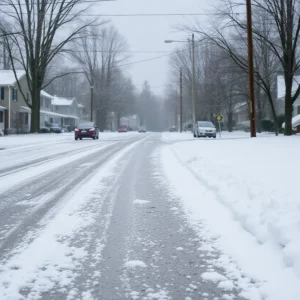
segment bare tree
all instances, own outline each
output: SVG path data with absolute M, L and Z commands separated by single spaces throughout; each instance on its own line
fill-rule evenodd
M 292 120 L 293 104 L 299 96 L 300 92 L 300 85 L 293 89 L 295 83 L 294 78 L 298 71 L 300 66 L 300 58 L 298 53 L 300 25 L 300 2 L 296 0 L 252 0 L 254 8 L 254 21 L 253 32 L 256 45 L 256 55 L 260 53 L 263 60 L 258 65 L 264 67 L 255 69 L 256 83 L 261 87 L 269 101 L 273 113 L 275 127 L 277 123 L 277 118 L 273 98 L 273 94 L 274 76 L 277 76 L 278 72 L 283 72 L 286 87 L 285 102 L 285 135 L 292 135 Z M 246 71 L 247 69 L 247 60 L 240 55 L 229 40 L 225 33 L 229 27 L 239 32 L 239 35 L 244 37 L 246 30 L 246 23 L 244 19 L 240 19 L 239 14 L 240 10 L 244 8 L 245 4 L 234 0 L 224 0 L 222 3 L 223 10 L 218 9 L 219 14 L 223 17 L 226 22 L 212 33 L 208 33 L 203 30 L 199 30 L 200 34 L 216 44 L 229 53 L 236 63 Z M 276 62 L 281 68 L 276 67 Z
M 75 51 L 71 51 L 72 56 L 82 69 L 90 85 L 94 86 L 95 96 L 95 104 L 96 119 L 100 129 L 104 131 L 106 123 L 106 116 L 111 99 L 113 99 L 112 94 L 112 84 L 114 80 L 114 71 L 122 61 L 128 58 L 125 54 L 127 48 L 127 44 L 125 40 L 113 26 L 101 28 L 97 27 L 93 28 L 87 28 L 85 32 L 83 32 L 78 40 L 74 42 Z
M 73 25 L 78 21 L 81 14 L 89 8 L 86 5 L 83 9 L 81 5 L 82 0 L 37 0 L 33 1 L 29 0 L 2 0 L 2 5 L 0 10 L 6 17 L 6 22 L 10 24 L 10 31 L 3 27 L 2 30 L 5 34 L 5 40 L 12 68 L 16 76 L 16 60 L 26 72 L 26 77 L 31 98 L 31 103 L 26 103 L 30 107 L 32 112 L 31 125 L 31 132 L 39 132 L 40 128 L 40 93 L 43 87 L 47 86 L 52 80 L 63 75 L 54 76 L 49 82 L 45 82 L 45 77 L 48 66 L 57 55 L 63 52 L 64 47 L 70 42 L 76 39 L 78 35 L 85 28 L 96 21 L 92 20 L 80 25 Z M 23 97 L 27 99 L 26 95 L 19 81 L 17 80 L 18 86 Z M 14 54 L 11 44 L 17 49 L 17 55 Z M 63 33 L 63 38 L 58 39 L 58 33 Z M 68 29 L 70 25 L 77 28 L 70 31 Z M 20 32 L 20 34 L 10 34 L 13 32 Z
M 210 32 L 202 29 L 200 25 L 197 25 L 193 30 L 197 31 L 200 37 L 210 43 L 218 47 L 231 58 L 236 65 L 241 68 L 241 70 L 247 74 L 248 70 L 247 47 L 245 20 L 240 20 L 237 16 L 237 14 L 232 12 L 232 5 L 231 0 L 227 0 L 231 5 L 224 5 L 225 9 L 218 10 L 220 14 L 225 21 L 220 23 Z M 274 90 L 278 68 L 276 63 L 277 59 L 272 52 L 270 46 L 262 39 L 255 35 L 255 59 L 256 67 L 255 71 L 256 93 L 258 105 L 256 107 L 259 118 L 264 115 L 266 106 L 264 101 L 268 101 L 271 108 L 275 126 L 277 123 L 277 117 L 274 102 Z M 258 14 L 255 19 L 257 24 L 261 24 L 256 28 L 256 32 L 260 32 L 263 35 L 271 40 L 272 39 L 270 26 L 262 15 Z M 235 21 L 233 25 L 232 24 L 233 17 Z M 228 34 L 228 29 L 231 32 Z M 230 22 L 227 21 L 229 17 Z
M 136 94 L 135 87 L 132 82 L 130 78 L 124 76 L 120 69 L 115 68 L 113 71 L 114 75 L 113 74 L 113 79 L 111 87 L 111 98 L 108 104 L 108 110 L 115 113 L 117 117 L 117 125 L 120 126 L 120 118 L 128 115 L 132 115 L 136 113 Z

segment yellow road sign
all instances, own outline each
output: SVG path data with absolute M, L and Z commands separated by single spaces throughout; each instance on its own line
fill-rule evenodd
M 220 114 L 219 113 L 216 117 L 216 119 L 219 123 L 220 122 L 223 120 L 223 116 Z

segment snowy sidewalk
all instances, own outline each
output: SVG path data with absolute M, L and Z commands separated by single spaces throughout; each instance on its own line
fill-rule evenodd
M 204 223 L 208 231 L 208 235 L 211 239 L 218 238 L 211 244 L 229 257 L 229 262 L 217 261 L 226 268 L 230 269 L 230 258 L 234 261 L 246 277 L 253 279 L 256 284 L 262 298 L 258 298 L 253 290 L 246 289 L 249 299 L 267 299 L 274 300 L 286 299 L 293 300 L 299 299 L 300 289 L 300 202 L 297 176 L 300 165 L 298 158 L 300 146 L 300 137 L 261 137 L 254 139 L 243 138 L 242 134 L 234 135 L 227 135 L 225 139 L 213 140 L 206 139 L 200 140 L 191 138 L 186 134 L 170 134 L 162 135 L 163 141 L 171 143 L 162 149 L 162 161 L 166 175 L 174 189 L 175 193 L 179 196 L 192 221 L 200 221 Z

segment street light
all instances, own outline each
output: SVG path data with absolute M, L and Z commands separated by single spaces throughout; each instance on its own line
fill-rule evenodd
M 195 111 L 195 38 L 193 33 L 192 35 L 192 116 L 193 126 L 194 126 L 196 122 Z M 185 41 L 171 40 L 165 40 L 165 43 L 170 43 L 183 42 L 185 43 L 190 41 L 189 40 Z

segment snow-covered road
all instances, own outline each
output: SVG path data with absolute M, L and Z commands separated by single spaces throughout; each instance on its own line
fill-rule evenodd
M 235 147 L 255 147 L 259 144 L 268 144 L 265 137 L 258 142 L 236 135 L 223 140 L 192 140 L 190 135 L 168 134 L 117 134 L 104 133 L 99 140 L 74 141 L 72 134 L 10 137 L 0 139 L 0 178 L 0 299 L 10 300 L 25 299 L 80 299 L 84 300 L 163 299 L 188 300 L 201 299 L 214 300 L 223 299 L 280 300 L 284 294 L 280 280 L 286 276 L 288 281 L 283 284 L 289 288 L 286 299 L 297 300 L 299 285 L 295 264 L 284 267 L 274 239 L 273 249 L 268 241 L 268 232 L 263 232 L 264 236 L 255 237 L 259 225 L 255 212 L 260 213 L 257 201 L 268 196 L 267 190 L 258 194 L 258 182 L 270 189 L 270 181 L 263 181 L 264 175 L 252 181 L 247 177 L 241 183 L 242 156 L 236 156 L 237 164 L 233 162 L 230 152 Z M 222 163 L 221 156 L 214 161 L 216 145 L 223 142 L 226 159 L 220 170 L 215 170 L 217 162 Z M 240 194 L 249 209 L 249 216 L 240 203 L 238 186 L 245 192 Z M 256 184 L 256 190 L 247 193 L 246 184 Z M 228 190 L 228 179 L 237 190 Z M 299 209 L 295 202 L 290 201 L 289 206 Z M 251 223 L 243 223 L 244 219 L 250 221 L 252 215 L 255 220 Z M 266 258 L 266 270 L 261 266 Z M 252 197 L 252 207 L 247 196 Z M 276 270 L 279 274 L 269 275 Z

